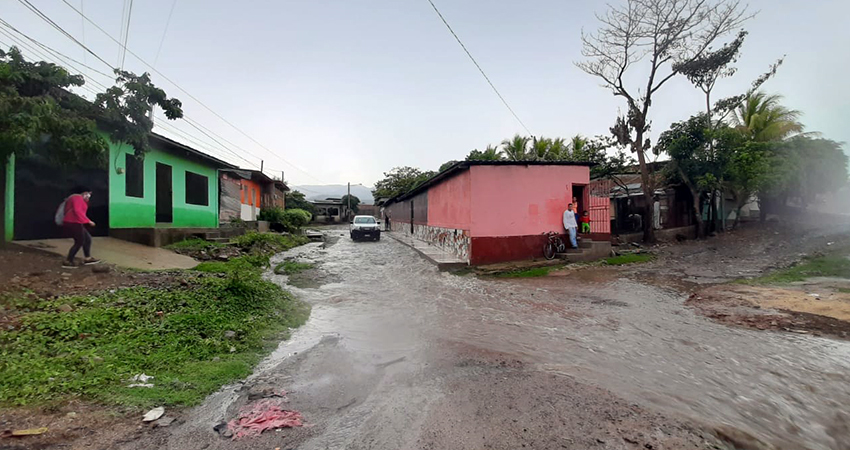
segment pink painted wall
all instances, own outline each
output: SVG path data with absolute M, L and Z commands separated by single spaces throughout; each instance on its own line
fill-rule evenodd
M 517 166 L 473 166 L 469 169 L 472 205 L 470 230 L 472 237 L 505 236 L 523 236 L 540 234 L 549 231 L 563 231 L 562 215 L 572 197 L 572 184 L 589 184 L 589 166 Z
M 471 219 L 471 198 L 470 171 L 464 171 L 432 187 L 428 191 L 428 226 L 469 230 Z

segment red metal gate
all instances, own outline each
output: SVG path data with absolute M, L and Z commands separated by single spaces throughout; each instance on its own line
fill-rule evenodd
M 591 233 L 610 234 L 611 232 L 610 213 L 610 198 L 606 197 L 596 196 L 592 192 L 588 199 L 590 204 L 589 213 L 591 221 Z

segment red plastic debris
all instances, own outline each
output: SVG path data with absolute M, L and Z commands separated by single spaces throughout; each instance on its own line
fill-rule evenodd
M 267 430 L 282 428 L 303 427 L 301 412 L 282 409 L 283 399 L 268 398 L 259 400 L 242 408 L 236 418 L 228 422 L 228 428 L 232 433 L 234 439 L 250 436 L 256 436 Z

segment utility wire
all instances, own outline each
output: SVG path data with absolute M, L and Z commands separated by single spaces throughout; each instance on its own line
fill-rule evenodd
M 84 45 L 85 43 L 85 22 L 81 17 L 81 38 Z M 84 64 L 87 64 L 87 55 L 85 51 L 83 53 L 83 58 Z M 80 8 L 84 13 L 84 0 L 80 0 Z
M 31 54 L 48 62 L 57 62 L 78 72 L 93 85 L 105 91 L 108 87 L 85 74 L 77 67 L 67 61 L 82 65 L 81 63 L 47 46 L 19 31 L 4 20 L 0 18 L 0 24 L 11 29 L 45 50 L 43 52 L 11 34 L 6 30 L 0 27 L 0 34 L 8 37 L 14 45 L 18 45 Z M 200 125 L 184 115 L 184 121 L 220 146 L 218 154 L 223 155 L 222 151 L 244 161 L 250 165 L 259 169 L 259 165 L 246 159 L 199 128 Z M 215 145 L 202 141 L 179 129 L 175 126 L 167 122 L 160 122 L 157 126 L 162 127 L 178 134 L 207 149 L 216 148 Z M 78 86 L 87 92 L 96 96 L 100 93 L 88 85 Z M 88 68 L 109 78 L 110 76 L 90 67 Z M 52 58 L 47 54 L 53 54 Z M 235 147 L 239 147 L 231 143 Z
M 1 18 L 0 19 L 0 25 L 1 25 L 23 37 L 34 44 L 57 57 L 61 60 L 64 59 L 75 63 L 93 72 L 101 75 L 113 81 L 114 76 L 106 73 L 80 62 L 77 60 L 61 53 L 45 45 L 24 33 L 19 30 Z
M 88 52 L 90 54 L 94 56 L 99 60 L 114 70 L 114 67 L 82 43 L 47 16 L 38 9 L 38 8 L 31 4 L 29 0 L 17 0 L 32 12 L 45 21 Z
M 168 17 L 166 21 L 165 27 L 154 61 L 152 66 L 156 66 L 167 34 L 170 23 L 177 1 L 178 0 L 173 0 Z
M 120 32 L 119 37 L 119 41 L 123 41 L 124 33 L 124 26 L 126 15 L 128 0 L 123 0 L 121 16 L 119 23 L 119 28 Z M 117 64 L 120 65 L 121 61 L 122 49 L 119 43 L 118 52 Z
M 154 72 L 170 83 L 182 92 L 232 128 L 256 144 L 281 161 L 323 184 L 328 184 L 279 155 L 252 137 L 208 106 L 150 64 L 131 50 L 125 47 L 126 51 L 152 70 Z M 96 23 L 86 16 L 81 13 L 78 9 L 67 0 L 62 0 L 65 4 L 80 15 L 87 21 L 112 40 L 120 45 L 122 44 Z M 18 0 L 21 1 L 29 1 L 27 0 Z
M 444 17 L 440 12 L 432 0 L 427 0 L 442 21 L 477 68 L 493 90 L 505 106 L 519 123 L 529 134 L 533 136 L 533 134 L 523 122 L 501 94 L 475 59 L 471 54 L 455 32 L 448 23 Z
M 129 0 L 129 7 L 128 11 L 125 31 L 123 44 L 121 46 L 123 49 L 120 66 L 121 70 L 123 70 L 127 51 L 127 46 L 129 35 L 131 21 L 133 6 L 133 0 Z

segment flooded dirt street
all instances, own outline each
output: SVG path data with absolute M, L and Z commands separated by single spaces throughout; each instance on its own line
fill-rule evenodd
M 504 281 L 440 273 L 410 249 L 386 237 L 381 242 L 353 243 L 342 229 L 335 243 L 302 246 L 272 260 L 291 258 L 316 264 L 317 283 L 290 290 L 313 305 L 311 319 L 259 366 L 255 374 L 241 385 L 227 387 L 187 414 L 183 424 L 155 433 L 127 448 L 278 448 L 321 449 L 360 448 L 390 449 L 569 448 L 631 449 L 714 448 L 714 437 L 706 432 L 719 427 L 740 430 L 780 449 L 850 449 L 850 416 L 843 411 L 850 402 L 850 342 L 728 327 L 696 315 L 684 305 L 687 293 L 635 281 L 611 271 L 600 277 L 578 272 L 563 276 Z M 267 387 L 289 391 L 289 408 L 301 411 L 309 427 L 268 432 L 257 438 L 232 441 L 218 436 L 212 429 L 246 402 L 249 394 Z M 285 276 L 272 276 L 283 284 Z

